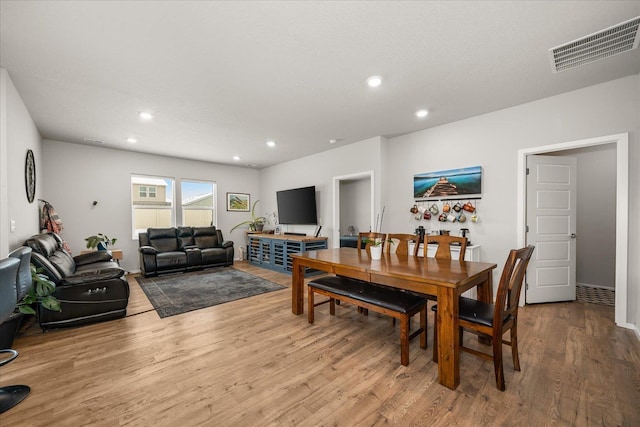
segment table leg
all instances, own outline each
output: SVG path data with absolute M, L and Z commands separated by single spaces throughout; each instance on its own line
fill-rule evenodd
M 455 289 L 442 286 L 438 288 L 438 306 L 436 324 L 433 326 L 438 328 L 438 367 L 439 383 L 453 390 L 459 385 L 460 377 L 459 361 L 460 351 L 458 317 L 458 298 Z
M 305 268 L 301 264 L 298 259 L 294 258 L 292 268 L 292 314 L 299 315 L 304 313 L 304 272 Z

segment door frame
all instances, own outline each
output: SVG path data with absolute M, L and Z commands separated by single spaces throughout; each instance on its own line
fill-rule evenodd
M 370 220 L 370 224 L 374 224 L 375 200 L 375 190 L 374 171 L 371 170 L 347 175 L 337 176 L 333 178 L 333 225 L 334 223 L 333 232 L 333 247 L 337 249 L 340 245 L 340 185 L 342 181 L 351 180 L 370 179 L 370 198 L 371 202 L 370 211 L 371 215 Z
M 622 133 L 613 135 L 522 149 L 518 151 L 518 167 L 517 222 L 517 239 L 518 247 L 526 246 L 526 159 L 527 155 L 540 154 L 606 144 L 615 144 L 616 150 L 616 240 L 615 281 L 615 322 L 617 326 L 633 329 L 634 325 L 627 322 L 628 250 L 629 182 L 629 167 L 628 163 L 629 141 L 628 133 Z M 523 305 L 525 293 L 522 293 L 520 303 Z

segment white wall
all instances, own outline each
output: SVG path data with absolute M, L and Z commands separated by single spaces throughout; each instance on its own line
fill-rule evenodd
M 386 143 L 386 139 L 381 137 L 374 137 L 363 141 L 284 163 L 261 170 L 260 175 L 260 196 L 262 206 L 260 212 L 270 212 L 276 210 L 276 191 L 291 188 L 302 187 L 312 185 L 316 186 L 319 222 L 322 227 L 322 236 L 329 236 L 329 247 L 333 247 L 332 236 L 334 231 L 333 210 L 333 177 L 369 171 L 374 171 L 374 181 L 378 183 L 382 176 L 382 158 L 381 153 Z M 303 232 L 311 236 L 316 226 L 288 226 L 284 231 Z M 381 199 L 380 185 L 376 184 L 375 204 L 377 213 L 380 213 Z
M 465 226 L 471 229 L 471 241 L 482 246 L 481 259 L 499 263 L 493 280 L 498 280 L 507 252 L 517 244 L 516 216 L 517 182 L 517 153 L 520 149 L 628 132 L 630 136 L 630 219 L 640 206 L 640 151 L 637 146 L 640 118 L 640 76 L 636 75 L 449 124 L 385 140 L 375 138 L 261 170 L 260 195 L 270 208 L 275 210 L 275 191 L 292 186 L 315 185 L 320 189 L 322 197 L 320 205 L 324 235 L 332 236 L 331 177 L 375 169 L 376 209 L 386 206 L 384 231 L 413 232 L 417 224 L 408 211 L 413 203 L 412 188 L 414 174 L 432 171 L 478 165 L 483 166 L 483 197 L 477 204 L 480 220 L 476 225 L 466 221 Z M 640 260 L 638 247 L 640 243 L 638 221 L 631 221 L 629 225 L 630 243 L 629 253 L 628 322 L 637 325 L 640 320 Z
M 637 206 L 640 195 L 638 165 L 640 161 L 638 146 L 639 108 L 638 76 L 636 75 L 484 115 L 391 139 L 390 144 L 388 169 L 395 172 L 389 175 L 389 185 L 396 190 L 387 193 L 386 202 L 392 226 L 400 232 L 408 228 L 406 212 L 413 202 L 411 188 L 413 175 L 422 172 L 476 165 L 483 166 L 483 198 L 479 205 L 480 223 L 468 224 L 473 242 L 482 245 L 481 257 L 485 260 L 497 262 L 500 267 L 493 278 L 498 278 L 508 250 L 516 245 L 517 150 L 524 148 L 540 146 L 626 132 L 630 132 L 630 206 Z M 631 221 L 630 226 L 628 303 L 629 322 L 636 325 L 639 319 L 638 253 L 639 235 L 638 221 Z
M 138 241 L 132 238 L 132 224 L 130 179 L 132 174 L 166 176 L 175 178 L 176 200 L 179 200 L 180 179 L 214 181 L 217 185 L 218 194 L 217 207 L 217 224 L 226 240 L 234 240 L 238 246 L 243 245 L 244 232 L 237 229 L 232 235 L 228 231 L 236 224 L 249 218 L 250 213 L 226 212 L 226 192 L 249 193 L 254 201 L 258 193 L 258 171 L 252 169 L 122 151 L 99 147 L 45 140 L 43 144 L 43 155 L 46 159 L 43 170 L 44 187 L 42 191 L 43 198 L 52 204 L 63 221 L 65 228 L 62 235 L 75 255 L 85 248 L 85 237 L 101 232 L 118 239 L 117 247 L 123 249 L 124 259 L 120 264 L 128 271 L 139 271 Z M 91 205 L 94 200 L 99 202 L 96 206 Z
M 32 119 L 6 70 L 0 68 L 0 248 L 0 257 L 4 257 L 12 250 L 22 245 L 28 237 L 38 232 L 39 224 L 37 199 L 41 196 L 43 178 L 41 173 L 43 164 L 41 150 L 41 140 L 40 135 Z M 25 159 L 28 148 L 33 151 L 36 164 L 36 192 L 34 202 L 29 204 L 26 196 L 25 183 Z M 15 221 L 15 231 L 10 231 L 11 220 Z

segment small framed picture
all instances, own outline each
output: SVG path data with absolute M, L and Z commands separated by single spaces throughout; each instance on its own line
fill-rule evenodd
M 274 234 L 278 235 L 282 234 L 282 229 L 280 225 L 276 225 L 275 227 Z
M 250 195 L 243 193 L 227 193 L 227 211 L 244 212 L 250 212 Z

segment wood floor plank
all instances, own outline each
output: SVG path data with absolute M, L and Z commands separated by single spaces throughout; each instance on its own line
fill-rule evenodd
M 290 276 L 240 262 L 234 267 L 283 285 L 288 289 L 161 319 L 133 277 L 129 276 L 131 295 L 127 318 L 83 327 L 41 333 L 35 324 L 23 330 L 13 345 L 21 354 L 14 362 L 0 368 L 0 384 L 29 384 L 33 392 L 24 402 L 0 416 L 0 425 L 33 426 L 203 426 L 429 425 L 493 426 L 497 425 L 640 426 L 640 342 L 633 332 L 614 326 L 614 308 L 578 302 L 532 305 L 520 308 L 519 329 L 521 372 L 514 372 L 509 347 L 504 347 L 506 392 L 496 390 L 492 363 L 465 353 L 461 355 L 460 386 L 452 391 L 438 384 L 437 367 L 431 360 L 433 318 L 430 313 L 428 349 L 421 349 L 416 339 L 410 345 L 410 366 L 400 366 L 398 326 L 392 327 L 386 317 L 372 313 L 364 317 L 351 306 L 338 306 L 334 317 L 329 315 L 327 305 L 317 307 L 315 324 L 308 324 L 306 317 L 291 315 Z M 478 345 L 475 336 L 465 333 L 465 345 Z

